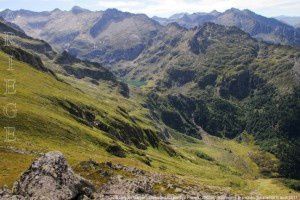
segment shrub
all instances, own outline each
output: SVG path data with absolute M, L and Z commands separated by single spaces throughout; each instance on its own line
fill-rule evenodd
M 284 179 L 283 182 L 286 186 L 297 191 L 300 191 L 300 180 L 290 179 Z
M 122 157 L 122 158 L 126 157 L 125 151 L 123 150 L 121 146 L 117 145 L 113 144 L 115 145 L 111 145 L 106 148 L 106 151 L 113 155 L 117 156 L 118 157 Z
M 210 161 L 215 161 L 213 160 L 215 159 L 210 156 L 200 151 L 199 151 L 196 153 L 197 157 L 198 157 L 202 159 L 204 159 Z

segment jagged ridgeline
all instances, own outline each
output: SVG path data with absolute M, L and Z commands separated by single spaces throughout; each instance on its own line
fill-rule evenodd
M 11 14 L 11 21 L 37 18 L 36 23 L 30 22 L 20 25 L 26 33 L 31 32 L 36 39 L 28 36 L 17 26 L 1 20 L 0 27 L 0 51 L 1 81 L 10 76 L 17 80 L 17 92 L 15 96 L 0 98 L 1 107 L 12 101 L 17 104 L 17 117 L 13 119 L 0 115 L 0 125 L 4 127 L 8 124 L 16 127 L 16 140 L 11 143 L 0 140 L 1 167 L 0 174 L 0 185 L 12 184 L 38 154 L 52 150 L 62 151 L 77 172 L 102 187 L 108 179 L 97 172 L 95 166 L 101 171 L 101 162 L 108 161 L 166 175 L 165 180 L 155 184 L 151 190 L 157 194 L 180 193 L 180 189 L 170 189 L 167 183 L 179 177 L 186 181 L 185 185 L 192 186 L 197 185 L 200 189 L 209 193 L 222 194 L 282 194 L 298 194 L 293 190 L 298 188 L 298 181 L 284 178 L 299 178 L 299 50 L 290 46 L 273 45 L 258 41 L 239 29 L 209 23 L 190 29 L 184 28 L 175 23 L 163 26 L 144 15 L 137 15 L 121 12 L 114 9 L 103 12 L 93 12 L 75 7 L 71 12 L 57 10 L 39 13 L 21 10 L 17 19 Z M 56 16 L 69 22 L 58 35 L 57 29 L 50 30 L 56 23 L 49 21 L 49 16 Z M 5 47 L 5 32 L 12 32 L 12 45 Z M 13 56 L 14 71 L 7 71 L 8 54 Z M 91 22 L 84 31 L 79 33 L 70 31 L 81 30 L 87 21 Z M 42 35 L 35 35 L 37 29 L 44 29 Z M 46 42 L 42 38 L 54 45 L 55 50 Z M 1 129 L 1 136 L 5 139 L 5 132 Z M 104 38 L 106 43 L 97 46 Z M 81 19 L 80 23 L 74 23 L 75 19 Z
M 191 14 L 185 13 L 174 15 L 169 18 L 152 17 L 156 20 L 161 24 L 166 25 L 175 22 L 179 24 L 184 27 L 191 28 L 205 24 L 203 23 L 211 22 L 222 25 L 229 26 L 235 26 L 248 33 L 253 37 L 267 42 L 279 44 L 286 44 L 298 46 L 300 45 L 300 31 L 296 26 L 292 26 L 274 18 L 268 18 L 257 14 L 247 9 L 241 10 L 234 8 L 232 8 L 227 10 L 222 13 L 215 10 L 209 13 L 195 13 Z

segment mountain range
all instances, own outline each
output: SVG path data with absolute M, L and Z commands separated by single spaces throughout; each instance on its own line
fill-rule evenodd
M 235 26 L 248 33 L 253 37 L 268 42 L 278 44 L 286 44 L 295 46 L 299 46 L 300 42 L 300 37 L 299 30 L 276 19 L 263 17 L 248 10 L 229 9 L 223 13 L 215 11 L 209 13 L 179 14 L 172 16 L 168 19 L 164 19 L 155 17 L 151 19 L 145 15 L 141 14 L 133 14 L 113 9 L 109 9 L 105 11 L 91 11 L 75 6 L 69 11 L 63 11 L 56 9 L 52 11 L 42 12 L 35 12 L 24 10 L 15 11 L 5 10 L 0 13 L 0 16 L 6 20 L 17 25 L 29 35 L 33 37 L 47 41 L 58 50 L 68 50 L 69 53 L 80 58 L 92 60 L 103 63 L 114 63 L 123 60 L 133 60 L 139 56 L 159 30 L 164 29 L 164 26 L 170 23 L 175 22 L 186 28 L 190 28 L 201 25 L 207 22 L 211 22 L 222 25 L 229 26 Z
M 300 28 L 300 17 L 282 16 L 284 15 L 276 17 L 275 18 L 287 24 L 294 26 L 296 28 Z
M 260 39 L 267 42 L 285 44 L 299 46 L 300 42 L 300 34 L 299 29 L 274 18 L 268 18 L 257 14 L 249 10 L 241 10 L 233 8 L 221 13 L 222 12 L 213 11 L 209 13 L 198 13 L 188 14 L 174 15 L 167 19 L 154 17 L 154 19 L 164 25 L 172 22 L 176 22 L 182 26 L 189 28 L 201 25 L 206 22 L 211 22 L 222 25 L 229 26 L 235 26 L 248 33 L 253 37 Z
M 209 13 L 177 14 L 167 19 L 155 17 L 151 19 L 143 14 L 134 14 L 113 9 L 102 11 L 91 11 L 76 6 L 69 11 L 56 10 L 43 12 L 3 10 L 0 14 L 0 46 L 1 78 L 14 75 L 18 80 L 20 87 L 16 96 L 9 99 L 17 101 L 18 117 L 13 121 L 20 133 L 16 142 L 8 144 L 0 140 L 0 153 L 4 159 L 0 166 L 4 166 L 0 172 L 0 185 L 13 183 L 35 156 L 48 151 L 58 150 L 64 153 L 76 171 L 99 187 L 108 187 L 112 177 L 116 180 L 131 179 L 132 175 L 125 172 L 116 171 L 101 169 L 101 162 L 108 161 L 136 167 L 152 173 L 157 172 L 165 174 L 164 181 L 151 186 L 152 195 L 180 194 L 183 189 L 190 193 L 196 185 L 199 190 L 212 194 L 271 195 L 298 194 L 299 186 L 300 150 L 299 129 L 300 59 L 298 29 L 277 20 L 260 16 L 248 10 L 229 9 L 223 13 L 215 11 Z M 17 68 L 15 74 L 5 69 L 8 55 L 12 55 Z M 5 45 L 6 32 L 12 33 L 12 46 Z M 12 121 L 1 115 L 1 127 Z M 173 175 L 180 177 L 169 187 Z M 0 98 L 1 105 L 5 105 L 7 99 Z M 12 158 L 19 164 L 17 169 L 14 162 L 9 162 Z M 144 193 L 137 189 L 136 193 Z
M 97 58 L 96 61 L 100 61 L 108 63 L 115 62 L 121 60 L 131 60 L 137 57 L 147 44 L 150 39 L 161 26 L 155 21 L 149 18 L 145 15 L 137 15 L 119 11 L 115 9 L 109 9 L 105 11 L 93 12 L 75 7 L 70 11 L 53 10 L 52 12 L 45 12 L 37 13 L 25 10 L 15 11 L 4 10 L 0 15 L 5 19 L 19 26 L 30 36 L 48 41 L 52 45 L 59 50 L 68 50 L 71 54 L 79 57 L 88 59 Z

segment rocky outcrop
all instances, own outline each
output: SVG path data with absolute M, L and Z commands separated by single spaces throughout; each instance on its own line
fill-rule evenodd
M 89 200 L 94 199 L 98 200 L 119 199 L 203 199 L 207 194 L 203 193 L 201 187 L 189 184 L 179 177 L 172 175 L 166 175 L 155 173 L 151 173 L 134 167 L 126 166 L 119 164 L 114 164 L 111 162 L 99 163 L 93 160 L 80 162 L 74 169 L 94 182 L 94 186 L 88 181 L 77 175 L 73 171 L 68 165 L 66 160 L 60 152 L 50 152 L 43 155 L 39 158 L 35 160 L 28 170 L 24 172 L 20 179 L 15 183 L 12 191 L 6 188 L 0 189 L 0 200 Z M 219 192 L 211 192 L 215 195 L 221 196 Z
M 158 147 L 159 139 L 157 135 L 157 131 L 149 129 L 139 127 L 136 123 L 133 118 L 131 118 L 125 110 L 118 112 L 127 118 L 131 119 L 134 124 L 124 123 L 119 122 L 121 121 L 109 120 L 105 123 L 97 119 L 97 116 L 102 114 L 94 108 L 89 106 L 77 104 L 66 100 L 53 99 L 54 102 L 59 104 L 60 106 L 71 114 L 71 116 L 79 122 L 91 127 L 94 127 L 109 134 L 110 136 L 123 142 L 129 145 L 134 145 L 140 149 L 146 149 L 150 145 L 153 147 Z
M 95 62 L 91 62 L 86 60 L 81 60 L 72 55 L 66 51 L 64 51 L 64 52 L 57 56 L 55 60 L 55 63 L 61 65 L 67 75 L 71 75 L 79 79 L 88 78 L 93 80 L 90 81 L 94 84 L 98 85 L 100 80 L 101 81 L 109 81 L 113 83 L 113 86 L 115 86 L 120 94 L 128 99 L 129 97 L 130 90 L 127 84 L 119 81 L 117 79 L 112 72 L 105 68 L 100 64 Z
M 123 20 L 125 19 L 123 18 L 129 17 L 131 14 L 118 11 L 117 9 L 107 9 L 104 13 L 103 15 L 97 22 L 90 30 L 90 35 L 93 37 L 95 37 L 102 31 L 111 23 L 113 22 L 117 22 Z
M 66 65 L 71 65 L 75 63 L 79 63 L 80 61 L 80 59 L 79 59 L 74 56 L 73 56 L 66 51 L 64 51 L 60 54 L 59 54 L 55 60 L 56 65 L 57 64 Z
M 31 199 L 35 200 L 42 199 L 61 200 L 89 198 L 93 198 L 94 187 L 91 183 L 79 176 L 74 173 L 72 169 L 68 166 L 67 162 L 63 155 L 59 152 L 50 152 L 35 160 L 28 170 L 23 173 L 20 179 L 14 184 L 12 192 L 6 190 L 0 191 L 0 199 Z
M 39 57 L 29 53 L 19 48 L 10 46 L 0 46 L 0 49 L 6 53 L 12 56 L 16 59 L 23 62 L 27 63 L 37 69 L 43 71 L 48 71 L 48 69 L 44 67 L 44 66 L 40 58 Z
M 102 68 L 91 68 L 93 69 L 87 68 L 76 68 L 68 65 L 64 65 L 63 68 L 69 75 L 74 75 L 76 78 L 81 79 L 85 77 L 88 77 L 92 79 L 97 81 L 101 80 L 105 80 L 109 81 L 110 80 L 115 81 L 115 78 L 113 74 L 109 71 Z
M 187 83 L 192 81 L 195 77 L 195 72 L 191 70 L 185 69 L 178 69 L 174 68 L 176 69 L 169 69 L 168 71 L 168 75 L 167 86 L 171 86 L 170 87 L 173 85 L 180 86 L 178 87 L 182 86 Z
M 122 82 L 119 82 L 118 86 L 118 90 L 120 94 L 126 98 L 129 98 L 130 96 L 130 90 L 127 84 Z
M 84 171 L 89 174 L 97 174 L 101 177 L 103 177 L 106 181 L 99 186 L 99 190 L 94 195 L 95 199 L 105 200 L 112 199 L 116 200 L 117 199 L 202 199 L 203 195 L 200 188 L 196 186 L 189 186 L 181 179 L 175 176 L 167 176 L 160 174 L 154 173 L 150 173 L 146 171 L 133 167 L 126 166 L 119 164 L 114 164 L 110 162 L 102 163 L 98 163 L 92 160 L 91 160 L 80 163 L 79 166 L 80 170 Z
M 81 105 L 76 105 L 75 103 L 65 100 L 64 101 L 60 100 L 55 100 L 59 105 L 70 113 L 74 119 L 75 119 L 79 122 L 84 124 L 88 126 L 93 126 L 94 122 L 96 118 L 96 111 L 92 108 L 87 106 Z
M 1 16 L 0 18 L 0 32 L 5 33 L 3 32 L 8 32 L 16 36 L 25 37 L 29 38 L 28 37 L 27 35 L 26 37 L 26 35 L 23 30 L 22 30 L 16 25 L 12 23 L 5 21 Z

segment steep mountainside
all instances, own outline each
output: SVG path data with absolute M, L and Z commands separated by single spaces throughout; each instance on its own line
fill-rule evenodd
M 202 25 L 207 22 L 211 22 L 227 26 L 235 26 L 248 33 L 253 37 L 268 42 L 300 46 L 300 30 L 275 19 L 261 16 L 247 10 L 230 9 L 222 13 L 215 11 L 208 13 L 199 13 L 189 14 L 183 13 L 172 16 L 168 19 L 158 18 L 149 19 L 146 15 L 123 12 L 114 9 L 110 9 L 103 11 L 93 12 L 79 7 L 75 7 L 69 11 L 63 11 L 56 9 L 50 12 L 35 12 L 24 10 L 13 11 L 9 10 L 5 10 L 0 13 L 0 16 L 8 21 L 16 24 L 32 37 L 42 39 L 48 42 L 61 52 L 65 50 L 74 56 L 85 59 L 106 64 L 113 64 L 122 61 L 134 60 L 154 41 L 152 40 L 163 28 L 158 22 L 164 25 L 174 22 L 187 28 L 192 28 L 196 26 Z
M 169 23 L 176 22 L 182 26 L 190 28 L 201 25 L 206 22 L 211 22 L 222 25 L 229 26 L 235 26 L 250 34 L 252 36 L 256 38 L 261 39 L 268 42 L 280 44 L 287 44 L 291 45 L 300 46 L 300 31 L 290 25 L 284 23 L 273 18 L 268 18 L 258 15 L 252 11 L 246 10 L 240 10 L 233 8 L 221 13 L 215 11 L 208 13 L 198 13 L 181 15 L 177 18 L 171 17 L 168 19 L 162 19 L 156 18 L 160 23 L 165 25 Z
M 248 34 L 234 27 L 229 27 L 208 23 L 200 27 L 188 30 L 181 27 L 176 24 L 170 24 L 155 37 L 152 44 L 134 61 L 119 63 L 114 69 L 120 76 L 124 76 L 128 81 L 139 83 L 145 91 L 150 92 L 149 98 L 153 108 L 159 108 L 156 114 L 166 125 L 178 131 L 194 137 L 199 138 L 198 131 L 199 126 L 209 133 L 221 137 L 233 138 L 238 137 L 243 132 L 247 132 L 253 135 L 258 143 L 264 148 L 274 153 L 282 159 L 282 173 L 288 176 L 299 177 L 299 116 L 299 50 L 287 46 L 271 45 L 255 40 Z
M 293 17 L 287 16 L 277 16 L 279 17 L 274 17 L 277 19 L 285 23 L 295 27 L 296 28 L 300 28 L 300 18 L 299 16 L 295 17 L 297 16 Z
M 57 9 L 50 12 L 43 12 L 39 13 L 23 10 L 15 11 L 5 10 L 0 15 L 7 20 L 20 26 L 28 35 L 45 40 L 59 50 L 67 50 L 72 54 L 76 56 L 91 59 L 95 59 L 102 62 L 109 63 L 121 60 L 131 60 L 137 57 L 149 42 L 152 37 L 161 26 L 155 21 L 142 14 L 137 15 L 119 11 L 115 9 L 109 9 L 105 11 L 93 12 L 75 7 L 70 11 L 61 11 Z
M 115 192 L 114 187 L 130 194 L 140 193 L 160 195 L 180 195 L 184 192 L 194 192 L 212 195 L 237 194 L 246 195 L 250 193 L 257 195 L 297 195 L 295 191 L 287 188 L 285 184 L 290 184 L 290 180 L 278 178 L 278 161 L 272 154 L 264 152 L 257 147 L 250 135 L 243 134 L 239 140 L 223 139 L 208 135 L 199 128 L 198 139 L 187 136 L 174 129 L 164 125 L 156 116 L 144 93 L 139 92 L 132 89 L 130 96 L 125 97 L 121 95 L 111 83 L 114 79 L 109 80 L 101 78 L 98 84 L 80 78 L 80 68 L 88 69 L 101 68 L 95 63 L 81 61 L 65 52 L 57 55 L 45 42 L 27 37 L 15 36 L 13 45 L 5 46 L 3 32 L 0 36 L 0 79 L 14 78 L 17 82 L 17 93 L 11 96 L 4 95 L 1 91 L 0 106 L 5 107 L 9 103 L 15 103 L 17 107 L 17 114 L 15 118 L 9 118 L 4 115 L 0 115 L 0 123 L 1 127 L 12 126 L 16 127 L 15 135 L 7 135 L 4 129 L 0 129 L 0 186 L 11 185 L 30 164 L 33 159 L 43 153 L 54 150 L 63 152 L 75 170 L 94 184 L 97 190 Z M 61 168 L 41 168 L 32 172 L 42 178 L 49 169 L 54 173 L 62 173 Z M 15 51 L 13 60 L 14 71 L 7 71 L 8 55 Z M 38 49 L 40 45 L 48 47 L 48 55 Z M 132 184 L 140 186 L 137 190 L 132 191 Z M 18 187 L 25 190 L 21 195 L 26 195 L 28 187 Z M 70 69 L 74 76 L 67 75 Z M 58 177 L 53 177 L 58 179 L 58 184 L 63 184 Z M 0 196 L 7 195 L 1 191 Z M 59 165 L 55 160 L 52 164 Z M 93 72 L 87 74 L 98 75 Z M 38 170 L 43 171 L 39 175 Z M 66 72 L 62 73 L 67 66 Z
M 66 76 L 73 76 L 79 79 L 83 79 L 97 85 L 99 82 L 103 81 L 117 88 L 121 94 L 127 97 L 129 96 L 129 89 L 127 85 L 117 80 L 117 78 L 107 69 L 98 63 L 90 62 L 85 60 L 85 61 L 76 58 L 69 53 L 65 51 L 61 53 L 54 51 L 50 45 L 43 40 L 35 39 L 26 35 L 23 31 L 19 30 L 16 26 L 6 22 L 7 21 L 0 21 L 0 36 L 3 36 L 0 39 L 2 45 L 1 49 L 5 52 L 11 55 L 15 58 L 19 60 L 27 63 L 41 70 L 51 72 L 54 76 L 54 72 Z M 3 45 L 5 42 L 6 37 L 12 45 L 11 47 Z
M 223 13 L 213 12 L 208 15 L 201 13 L 173 16 L 174 20 L 183 20 L 192 22 L 188 26 L 193 26 L 199 23 L 204 25 L 187 30 L 174 22 L 164 27 L 143 15 L 136 15 L 119 11 L 115 9 L 110 9 L 103 12 L 93 12 L 76 7 L 69 11 L 55 10 L 51 12 L 36 13 L 29 11 L 3 11 L 2 16 L 16 23 L 28 33 L 44 39 L 62 49 L 67 44 L 69 53 L 89 60 L 110 64 L 113 71 L 131 84 L 142 87 L 149 93 L 149 107 L 156 118 L 172 129 L 196 138 L 201 138 L 198 132 L 199 126 L 209 133 L 220 137 L 235 138 L 245 131 L 253 135 L 259 144 L 265 149 L 276 154 L 282 160 L 281 174 L 291 177 L 299 177 L 299 152 L 297 148 L 299 140 L 298 129 L 299 91 L 299 50 L 287 46 L 271 45 L 256 41 L 252 36 L 277 43 L 296 44 L 298 36 L 294 28 L 278 21 L 260 16 L 248 10 L 230 9 Z M 94 73 L 98 66 L 95 62 L 88 72 L 78 65 L 62 67 L 65 72 L 81 79 L 83 73 L 88 76 L 102 77 Z M 128 97 L 128 88 L 120 83 L 122 93 Z M 203 22 L 208 21 L 226 25 L 226 27 Z M 292 110 L 289 116 L 284 113 Z M 246 30 L 247 34 L 236 27 Z M 265 120 L 266 116 L 275 116 Z M 50 68 L 56 65 L 49 64 Z M 66 26 L 65 19 L 69 22 Z

